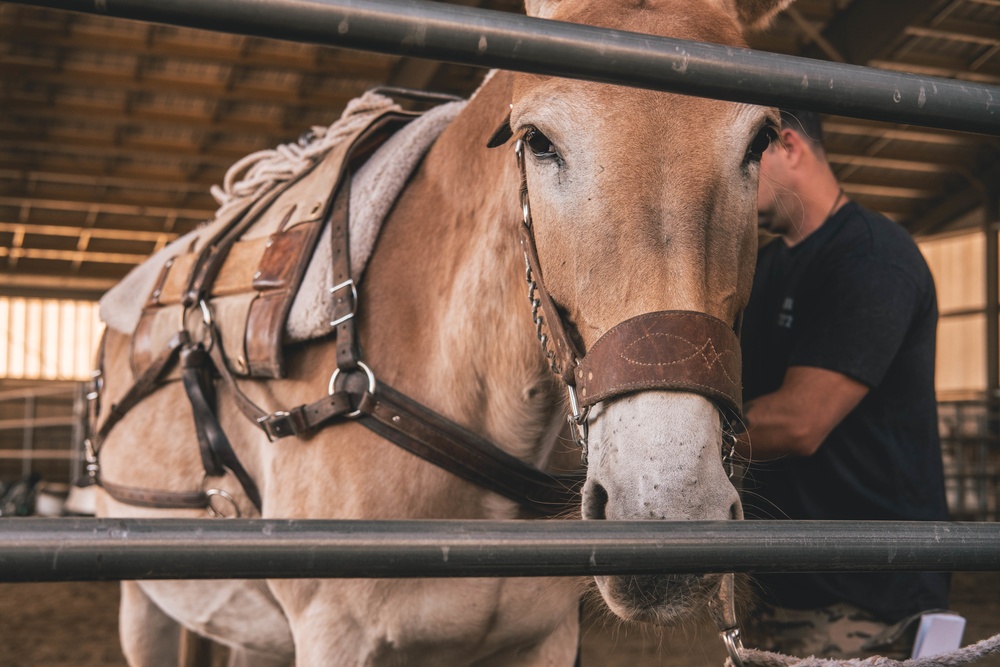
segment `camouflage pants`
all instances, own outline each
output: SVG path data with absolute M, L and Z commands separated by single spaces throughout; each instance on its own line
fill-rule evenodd
M 910 658 L 916 625 L 911 618 L 892 625 L 881 622 L 868 613 L 850 604 L 840 603 L 810 611 L 767 607 L 760 608 L 743 630 L 745 646 L 799 657 L 842 658 L 864 658 L 879 655 L 898 660 Z

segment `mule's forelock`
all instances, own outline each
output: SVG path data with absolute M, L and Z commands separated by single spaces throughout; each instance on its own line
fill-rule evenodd
M 760 30 L 766 28 L 777 14 L 791 4 L 795 0 L 704 0 L 706 4 L 716 7 L 734 18 L 744 31 Z M 540 18 L 552 18 L 558 7 L 564 0 L 525 0 L 526 12 L 529 16 Z
M 714 4 L 728 13 L 736 19 L 744 31 L 760 30 L 766 28 L 777 14 L 795 0 L 709 0 L 710 3 Z

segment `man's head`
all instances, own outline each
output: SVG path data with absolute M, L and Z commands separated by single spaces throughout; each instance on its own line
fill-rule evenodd
M 786 237 L 812 222 L 815 214 L 810 215 L 817 206 L 831 206 L 827 193 L 832 186 L 836 193 L 839 189 L 826 161 L 823 145 L 823 133 L 819 115 L 814 112 L 781 109 L 781 136 L 764 152 L 761 162 L 758 192 L 758 226 L 766 231 Z

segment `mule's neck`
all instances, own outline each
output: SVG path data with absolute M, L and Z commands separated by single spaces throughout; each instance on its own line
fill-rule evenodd
M 460 364 L 475 375 L 466 378 L 467 392 L 455 407 L 491 439 L 523 459 L 540 466 L 546 462 L 547 454 L 546 440 L 552 441 L 560 419 L 552 416 L 562 399 L 545 364 L 531 319 L 524 273 L 524 260 L 519 240 L 520 210 L 518 202 L 519 179 L 512 144 L 492 149 L 485 148 L 486 142 L 507 115 L 511 94 L 511 74 L 498 71 L 482 86 L 463 113 L 437 143 L 442 158 L 436 167 L 446 173 L 441 182 L 453 184 L 456 192 L 449 205 L 456 246 L 453 256 L 460 278 L 453 283 L 451 312 L 463 321 L 463 328 L 441 331 Z
M 533 465 L 544 465 L 557 428 L 553 412 L 560 398 L 543 358 L 530 315 L 519 236 L 518 174 L 512 146 L 486 149 L 487 141 L 506 116 L 511 96 L 510 74 L 499 72 L 484 84 L 465 109 L 439 137 L 401 197 L 386 224 L 366 276 L 371 326 L 361 336 L 374 364 L 383 359 L 400 360 L 379 377 Z

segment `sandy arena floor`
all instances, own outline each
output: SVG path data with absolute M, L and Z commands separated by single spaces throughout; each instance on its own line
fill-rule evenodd
M 64 583 L 60 584 L 0 584 L 0 667 L 119 667 L 125 665 L 117 640 L 118 585 L 114 583 Z M 624 627 L 617 623 L 600 621 L 597 614 L 588 614 L 584 624 L 583 667 L 720 667 L 725 654 L 712 627 L 703 626 L 663 630 Z M 1000 573 L 960 573 L 955 576 L 951 607 L 968 618 L 965 644 L 982 639 L 1000 631 Z M 1000 655 L 976 663 L 985 667 L 1000 667 Z

